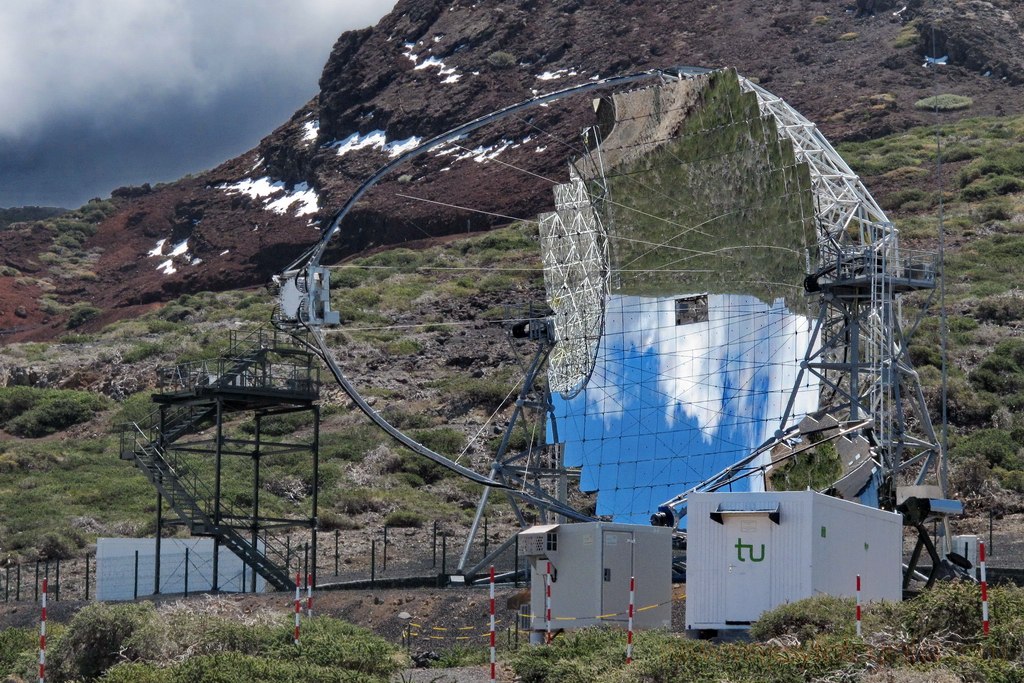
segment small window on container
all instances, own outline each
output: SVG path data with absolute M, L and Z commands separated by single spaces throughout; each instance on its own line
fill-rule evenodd
M 557 534 L 553 532 L 546 533 L 546 551 L 557 551 Z

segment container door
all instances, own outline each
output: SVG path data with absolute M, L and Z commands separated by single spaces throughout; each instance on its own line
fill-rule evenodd
M 632 575 L 633 534 L 631 532 L 603 530 L 602 563 L 602 614 L 617 614 L 605 621 L 626 621 L 629 599 L 629 582 Z
M 744 624 L 754 621 L 771 606 L 770 555 L 773 551 L 772 535 L 775 524 L 765 515 L 751 515 L 740 514 L 724 516 L 723 522 L 726 528 L 726 546 L 728 573 L 725 584 L 726 623 Z

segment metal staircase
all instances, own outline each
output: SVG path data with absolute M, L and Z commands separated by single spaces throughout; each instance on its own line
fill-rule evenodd
M 319 379 L 310 354 L 293 345 L 282 334 L 260 330 L 244 337 L 233 338 L 226 353 L 218 359 L 198 361 L 157 369 L 163 394 L 154 395 L 154 401 L 162 405 L 141 424 L 134 422 L 123 425 L 119 457 L 134 462 L 192 534 L 215 538 L 278 590 L 292 590 L 296 587 L 288 567 L 290 554 L 286 546 L 267 533 L 257 509 L 242 510 L 226 501 L 216 486 L 212 488 L 199 472 L 174 445 L 184 437 L 202 430 L 221 419 L 222 412 L 253 410 L 273 412 L 274 408 L 315 410 L 313 403 L 319 395 Z M 312 521 L 294 520 L 294 526 L 315 526 L 315 501 Z M 215 467 L 220 468 L 219 450 Z
M 236 527 L 252 517 L 247 517 L 235 508 L 221 501 L 219 519 L 231 520 L 232 524 L 217 523 L 217 507 L 213 491 L 193 472 L 153 441 L 133 422 L 135 438 L 126 443 L 129 432 L 122 433 L 121 459 L 132 460 L 159 492 L 193 535 L 213 536 L 278 590 L 293 590 L 295 583 L 286 567 L 288 559 L 284 547 L 264 532 L 258 533 L 256 543 L 241 534 Z

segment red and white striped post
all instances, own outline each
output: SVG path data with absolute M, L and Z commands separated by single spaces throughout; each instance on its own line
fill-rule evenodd
M 987 588 L 986 566 L 985 553 L 985 545 L 983 541 L 979 541 L 980 577 L 982 604 L 982 619 L 983 633 L 987 636 L 989 633 L 989 614 Z
M 490 642 L 489 652 L 490 658 L 490 680 L 496 680 L 496 646 L 495 615 L 495 568 L 491 564 L 489 576 L 489 612 L 490 632 L 489 630 Z
M 295 586 L 296 584 L 294 603 L 294 644 L 299 646 L 300 640 L 300 629 L 301 607 L 301 574 L 297 572 L 295 578 Z
M 861 575 L 856 575 L 856 633 L 857 637 L 862 637 L 862 626 L 861 624 L 862 614 L 861 583 Z
M 308 572 L 306 576 L 307 602 L 307 617 L 310 618 L 313 616 L 313 611 L 312 574 Z
M 551 623 L 551 580 L 552 570 L 551 561 L 546 562 L 545 585 L 545 623 L 546 629 L 545 644 L 549 644 L 552 640 Z
M 44 683 L 45 679 L 46 660 L 45 656 L 46 644 L 47 601 L 48 581 L 44 576 L 42 583 L 41 610 L 40 630 L 39 651 L 39 683 Z
M 635 577 L 630 576 L 629 595 L 628 614 L 627 635 L 626 664 L 632 664 L 633 639 L 633 626 L 635 598 Z

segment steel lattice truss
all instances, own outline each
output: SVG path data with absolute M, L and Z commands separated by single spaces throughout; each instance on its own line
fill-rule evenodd
M 780 135 L 791 140 L 798 161 L 806 163 L 810 170 L 818 231 L 818 264 L 809 288 L 822 291 L 818 319 L 803 369 L 822 380 L 823 395 L 832 394 L 832 404 L 822 407 L 835 417 L 855 422 L 863 418 L 872 420 L 871 437 L 883 471 L 894 476 L 916 468 L 915 483 L 942 483 L 938 465 L 941 453 L 928 414 L 917 373 L 912 368 L 900 322 L 898 299 L 903 292 L 935 288 L 935 255 L 899 248 L 899 233 L 853 171 L 812 123 L 776 96 L 740 76 L 741 88 L 756 95 L 761 112 L 775 119 Z
M 570 182 L 554 186 L 556 211 L 539 215 L 539 227 L 547 300 L 554 313 L 555 336 L 558 341 L 549 356 L 547 373 L 550 389 L 570 398 L 578 393 L 586 383 L 593 370 L 602 330 L 604 299 L 607 289 L 607 267 L 606 236 L 600 219 L 592 204 L 593 198 L 582 180 L 573 172 Z

